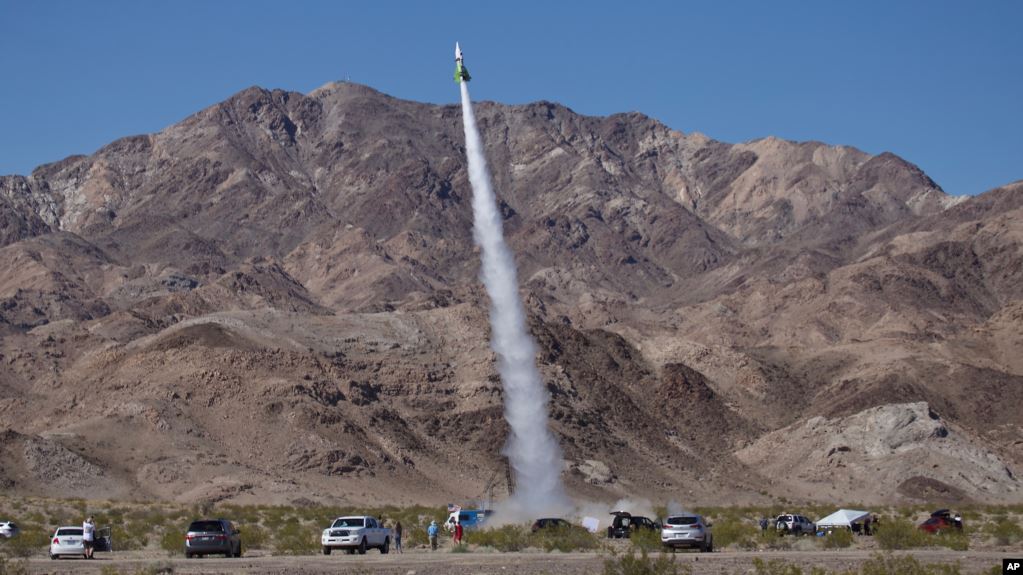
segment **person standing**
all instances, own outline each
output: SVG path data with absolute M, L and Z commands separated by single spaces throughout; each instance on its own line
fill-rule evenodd
M 395 549 L 397 553 L 403 553 L 402 546 L 402 537 L 403 529 L 402 525 L 399 520 L 394 527 Z
M 83 540 L 84 554 L 86 559 L 93 559 L 93 555 L 95 542 L 95 526 L 93 517 L 90 514 L 83 523 Z
M 463 532 L 463 526 L 459 520 L 455 525 L 455 531 L 454 529 L 455 537 L 455 542 L 458 546 L 462 544 Z
M 428 536 L 432 550 L 436 550 L 438 546 L 438 535 L 439 529 L 436 521 L 434 519 L 428 528 Z

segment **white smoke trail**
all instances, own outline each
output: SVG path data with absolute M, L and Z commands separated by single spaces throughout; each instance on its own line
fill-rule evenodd
M 497 354 L 499 372 L 503 381 L 505 401 L 505 416 L 509 423 L 511 434 L 505 451 L 514 473 L 515 489 L 509 502 L 502 506 L 502 514 L 519 516 L 523 519 L 535 518 L 544 514 L 558 514 L 570 509 L 560 477 L 563 462 L 561 452 L 547 425 L 547 395 L 535 362 L 535 345 L 527 330 L 525 312 L 518 292 L 517 273 L 513 256 L 504 239 L 501 216 L 493 190 L 466 82 L 460 82 L 470 184 L 473 190 L 474 238 L 482 253 L 482 279 L 491 301 L 490 318 L 492 333 L 491 347 Z

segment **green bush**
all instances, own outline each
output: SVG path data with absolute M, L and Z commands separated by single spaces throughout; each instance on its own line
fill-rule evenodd
M 969 537 L 965 531 L 955 530 L 945 530 L 935 534 L 925 534 L 929 544 L 940 546 L 959 551 L 964 551 L 969 549 Z
M 253 549 L 268 549 L 270 538 L 270 531 L 258 524 L 246 524 L 239 527 L 240 535 L 242 542 L 244 548 Z
M 175 555 L 184 553 L 185 539 L 185 535 L 187 528 L 179 528 L 170 526 L 165 528 L 159 542 L 161 549 L 166 551 L 171 555 Z
M 450 553 L 470 553 L 471 551 L 468 545 L 464 543 L 459 544 L 455 545 L 451 548 Z
M 984 532 L 989 535 L 995 540 L 996 544 L 1006 546 L 1011 545 L 1015 545 L 1023 539 L 1023 528 L 1018 524 L 1011 521 L 1005 516 L 1001 516 L 996 518 L 994 523 L 990 523 L 985 526 Z
M 828 532 L 822 539 L 822 547 L 826 549 L 836 549 L 847 548 L 852 545 L 854 538 L 850 529 L 837 529 Z
M 629 540 L 633 547 L 645 552 L 651 552 L 660 550 L 662 546 L 659 530 L 641 528 L 633 530 L 630 534 Z
M 529 529 L 520 525 L 505 525 L 497 528 L 479 530 L 472 533 L 472 542 L 480 546 L 489 547 L 502 552 L 517 552 L 531 546 Z
M 566 552 L 592 550 L 600 547 L 600 542 L 595 535 L 578 526 L 563 526 L 554 528 L 542 529 L 530 534 L 530 546 L 540 548 L 548 552 L 555 551 Z
M 10 539 L 0 539 L 0 551 L 7 555 L 14 557 L 25 558 L 46 553 L 49 545 L 51 532 L 37 525 L 21 523 L 20 534 Z
M 714 543 L 716 547 L 723 548 L 733 546 L 743 549 L 753 549 L 757 547 L 755 540 L 758 535 L 765 537 L 769 535 L 773 538 L 777 538 L 776 534 L 770 529 L 763 533 L 752 521 L 736 517 L 730 516 L 714 522 L 712 529 Z
M 320 551 L 321 545 L 320 540 L 321 528 L 315 525 L 304 525 L 295 518 L 290 518 L 273 532 L 274 548 L 275 554 L 284 555 L 305 555 L 314 554 Z
M 119 524 L 113 524 L 111 528 L 112 543 L 115 550 L 119 551 L 144 549 L 148 543 L 148 529 L 145 525 L 139 524 L 130 524 L 126 526 Z
M 645 549 L 641 548 L 638 558 L 632 550 L 622 555 L 613 555 L 604 561 L 603 575 L 689 575 L 693 572 L 688 565 L 681 565 L 677 564 L 673 555 L 659 554 L 655 560 L 650 557 Z
M 876 529 L 874 537 L 881 549 L 888 551 L 894 550 L 909 549 L 927 546 L 929 542 L 926 534 L 908 519 L 899 517 L 897 518 L 885 518 Z

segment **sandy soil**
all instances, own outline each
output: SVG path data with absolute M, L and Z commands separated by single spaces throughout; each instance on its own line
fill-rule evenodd
M 549 574 L 569 575 L 600 573 L 607 555 L 591 553 L 476 553 L 456 554 L 444 551 L 436 552 L 416 551 L 400 554 L 381 555 L 371 551 L 367 556 L 304 556 L 298 557 L 256 556 L 231 559 L 212 557 L 199 559 L 167 558 L 151 552 L 127 553 L 98 556 L 96 560 L 64 559 L 57 561 L 41 558 L 30 559 L 31 573 L 50 573 L 99 574 L 103 568 L 113 568 L 129 573 L 152 566 L 173 567 L 173 573 L 236 574 L 246 573 L 278 574 L 372 573 L 406 575 L 443 574 L 483 575 L 519 573 L 532 575 Z M 838 551 L 717 552 L 712 554 L 679 553 L 674 556 L 680 565 L 690 565 L 694 574 L 719 574 L 754 573 L 753 560 L 758 557 L 767 561 L 778 559 L 799 566 L 806 572 L 812 567 L 821 567 L 831 571 L 856 569 L 875 554 L 866 550 Z M 1004 551 L 982 551 L 919 550 L 905 553 L 914 555 L 923 563 L 959 563 L 963 573 L 979 573 L 987 571 L 1010 554 Z

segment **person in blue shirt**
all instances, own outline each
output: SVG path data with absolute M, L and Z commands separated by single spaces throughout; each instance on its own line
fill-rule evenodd
M 435 520 L 430 522 L 431 523 L 427 530 L 428 536 L 432 550 L 437 550 L 439 528 Z

